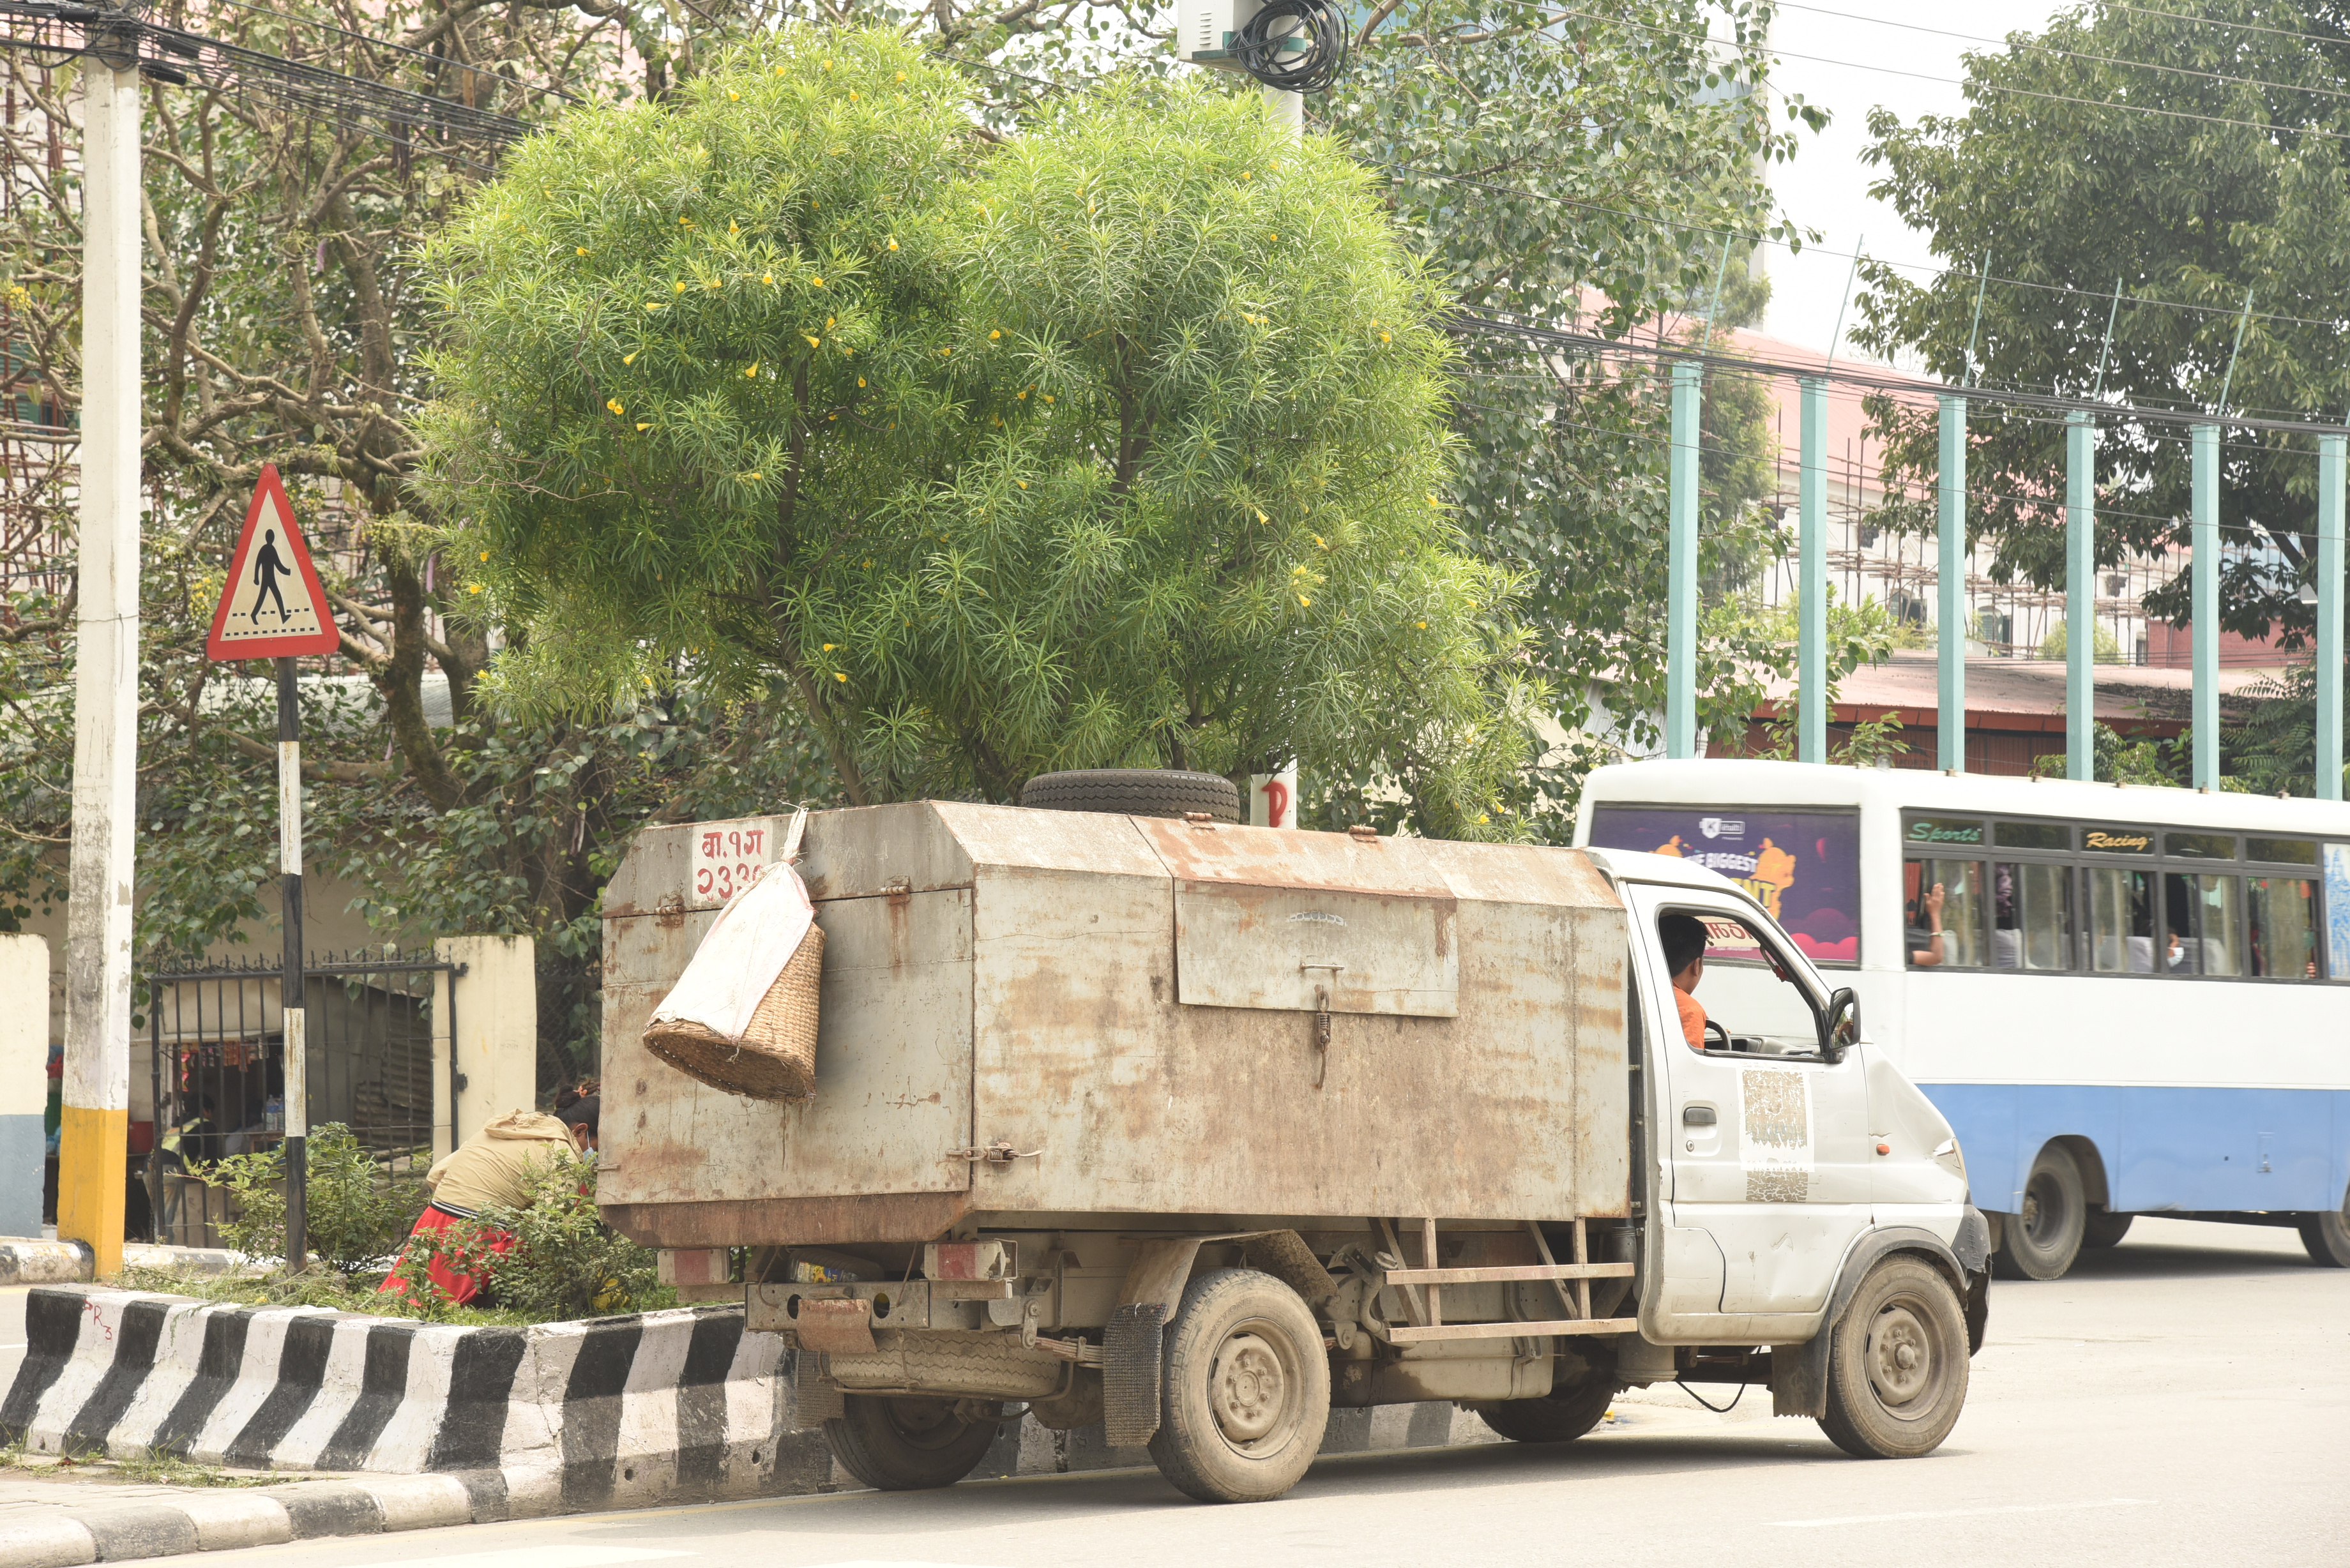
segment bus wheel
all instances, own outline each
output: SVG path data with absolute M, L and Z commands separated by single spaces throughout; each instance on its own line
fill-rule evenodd
M 1896 1254 L 1880 1261 L 1866 1277 L 1831 1333 L 1826 1412 L 1819 1420 L 1824 1432 L 1841 1449 L 1857 1458 L 1916 1458 L 1929 1453 L 1942 1443 L 1962 1410 L 1969 1382 L 1968 1338 L 1960 1299 L 1941 1270 L 1918 1258 Z
M 1279 1280 L 1254 1270 L 1223 1268 L 1192 1279 L 1169 1327 L 1160 1423 L 1148 1448 L 1161 1474 L 1181 1491 L 1202 1501 L 1259 1501 L 1281 1497 L 1302 1478 L 1323 1443 L 1329 1414 L 1329 1368 L 1319 1326 L 1298 1293 Z
M 997 1422 L 967 1415 L 959 1401 L 938 1399 L 901 1399 L 851 1394 L 845 1397 L 843 1416 L 824 1422 L 829 1446 L 845 1469 L 864 1483 L 883 1490 L 922 1490 L 951 1486 L 979 1465 L 998 1433 Z
M 2091 1249 L 2106 1249 L 2117 1245 L 2129 1231 L 2135 1215 L 2127 1213 L 2116 1214 L 2104 1210 L 2093 1210 L 2085 1216 L 2083 1238 L 2083 1246 Z
M 2350 1268 L 2350 1194 L 2345 1194 L 2344 1208 L 2339 1211 L 2313 1213 L 2303 1216 L 2298 1228 L 2305 1248 L 2314 1262 L 2325 1267 Z
M 2041 1150 L 2027 1179 L 2022 1213 L 2006 1216 L 2001 1228 L 2002 1241 L 1993 1262 L 2001 1278 L 2054 1280 L 2070 1269 L 2084 1243 L 2087 1212 L 2083 1182 L 2072 1155 L 2059 1145 L 2051 1144 Z

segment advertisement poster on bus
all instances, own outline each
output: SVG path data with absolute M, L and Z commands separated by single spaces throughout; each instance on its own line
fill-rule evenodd
M 1851 813 L 1604 805 L 1595 812 L 1591 841 L 1594 846 L 1679 856 L 1738 882 L 1766 909 L 1814 963 L 1849 963 L 1858 961 L 1858 818 Z
M 2350 978 L 2350 845 L 2330 844 L 2324 846 L 2324 860 L 2328 975 L 2336 978 Z

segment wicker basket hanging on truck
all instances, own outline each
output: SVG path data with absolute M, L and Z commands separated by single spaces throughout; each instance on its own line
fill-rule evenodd
M 781 857 L 729 901 L 643 1033 L 644 1046 L 654 1056 L 702 1084 L 756 1101 L 789 1101 L 811 1098 L 816 1091 L 820 982 L 825 937 L 794 865 L 807 816 L 804 810 L 794 817 Z

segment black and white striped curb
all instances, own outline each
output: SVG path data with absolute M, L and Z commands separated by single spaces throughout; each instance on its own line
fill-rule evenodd
M 201 1463 L 285 1470 L 368 1472 L 265 1489 L 177 1496 L 0 1521 L 0 1568 L 49 1568 L 285 1541 L 690 1501 L 806 1493 L 856 1484 L 836 1467 L 821 1430 L 795 1431 L 787 1354 L 779 1337 L 745 1332 L 743 1308 L 730 1305 L 527 1327 L 459 1327 L 310 1309 L 233 1306 L 144 1293 L 53 1286 L 28 1293 L 26 1357 L 0 1407 L 0 1445 L 22 1441 L 34 1453 L 172 1454 Z M 1004 1426 L 976 1476 L 1035 1475 L 1148 1464 L 1144 1451 L 1108 1446 L 1099 1426 L 1056 1433 L 1026 1419 Z M 1482 1438 L 1458 1429 L 1474 1418 L 1438 1403 L 1333 1412 L 1324 1453 L 1435 1447 Z

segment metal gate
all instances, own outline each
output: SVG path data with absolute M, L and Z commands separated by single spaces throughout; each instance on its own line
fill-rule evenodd
M 190 1168 L 227 1156 L 268 1151 L 283 1142 L 284 1032 L 281 1004 L 282 964 L 257 960 L 236 964 L 157 969 L 145 976 L 155 1135 L 145 1169 L 151 1237 L 168 1245 L 220 1246 L 220 1222 L 230 1216 L 230 1194 L 197 1180 Z M 451 1139 L 459 1082 L 451 1079 L 455 1022 L 455 981 L 465 968 L 422 953 L 389 949 L 313 955 L 306 966 L 307 1126 L 344 1123 L 373 1155 L 383 1179 L 422 1171 Z

